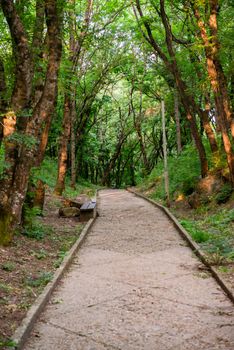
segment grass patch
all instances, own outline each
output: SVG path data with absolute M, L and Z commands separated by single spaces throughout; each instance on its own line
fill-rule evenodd
M 187 195 L 192 193 L 200 175 L 200 165 L 197 153 L 194 147 L 189 145 L 184 148 L 182 153 L 178 156 L 169 157 L 168 161 L 170 184 L 170 193 L 171 199 L 179 193 Z M 164 187 L 164 180 L 163 171 L 164 173 L 163 161 L 160 161 L 148 177 L 143 179 L 137 186 L 140 191 L 150 191 L 149 197 L 158 201 L 164 202 L 166 198 Z
M 54 231 L 53 230 L 51 227 L 44 224 L 43 224 L 36 219 L 30 225 L 26 225 L 21 232 L 26 237 L 38 240 L 42 240 L 45 236 L 50 234 Z
M 7 292 L 8 293 L 12 291 L 12 287 L 9 285 L 5 283 L 0 283 L 0 290 L 4 292 Z
M 195 242 L 199 243 L 200 246 L 207 254 L 208 261 L 213 265 L 219 265 L 223 263 L 230 263 L 234 261 L 234 209 L 231 210 L 223 209 L 212 215 L 207 215 L 201 219 L 193 220 L 181 220 L 181 224 L 188 232 L 191 236 Z
M 6 262 L 2 264 L 1 269 L 5 271 L 10 272 L 14 271 L 16 266 L 15 265 L 13 262 Z
M 30 276 L 26 277 L 24 281 L 25 285 L 29 286 L 30 287 L 43 287 L 47 285 L 47 283 L 51 281 L 53 277 L 53 273 L 51 272 L 42 272 L 37 276 Z
M 196 243 L 203 243 L 208 241 L 211 239 L 211 235 L 207 232 L 202 230 L 196 225 L 195 226 L 194 222 L 187 220 L 181 220 L 180 222 L 183 227 L 187 230 L 193 239 Z
M 0 348 L 4 348 L 6 347 L 11 348 L 15 348 L 17 346 L 16 342 L 11 339 L 1 339 L 0 337 Z

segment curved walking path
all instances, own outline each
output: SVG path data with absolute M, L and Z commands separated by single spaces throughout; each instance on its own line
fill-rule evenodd
M 98 211 L 100 215 L 97 220 L 68 272 L 52 297 L 51 301 L 37 323 L 32 335 L 24 349 L 57 350 L 143 350 L 214 350 L 219 349 L 234 350 L 234 307 L 211 276 L 201 268 L 201 264 L 181 238 L 172 224 L 162 212 L 146 201 L 122 190 L 104 190 L 99 193 Z

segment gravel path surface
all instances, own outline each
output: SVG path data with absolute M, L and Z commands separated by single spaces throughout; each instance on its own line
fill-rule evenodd
M 137 350 L 199 350 L 234 349 L 234 308 L 215 281 L 206 271 L 181 238 L 172 224 L 162 212 L 149 203 L 125 191 L 119 190 L 105 190 L 100 192 L 98 208 L 99 216 L 74 262 L 54 294 L 50 303 L 41 317 L 24 349 L 57 350 L 102 350 L 106 349 Z

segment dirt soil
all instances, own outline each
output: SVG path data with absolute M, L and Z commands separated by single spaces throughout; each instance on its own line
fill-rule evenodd
M 217 283 L 188 247 L 166 215 L 162 211 L 146 201 L 125 191 L 117 190 L 105 190 L 99 192 L 98 209 L 99 215 L 70 268 L 61 281 L 46 308 L 37 323 L 24 349 L 29 350 L 106 350 L 144 350 L 229 350 L 234 349 L 234 308 Z
M 15 330 L 25 316 L 27 311 L 48 282 L 52 277 L 54 272 L 60 265 L 66 253 L 78 237 L 84 225 L 75 219 L 58 218 L 58 209 L 61 204 L 61 200 L 51 194 L 47 194 L 45 201 L 44 212 L 44 216 L 39 219 L 40 223 L 46 224 L 45 236 L 41 239 L 29 238 L 21 234 L 16 235 L 12 243 L 7 247 L 0 247 L 0 348 L 4 348 L 7 345 L 11 345 L 10 339 Z

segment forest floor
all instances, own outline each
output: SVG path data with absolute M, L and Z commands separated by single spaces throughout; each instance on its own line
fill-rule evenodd
M 37 219 L 32 229 L 24 234 L 19 234 L 15 236 L 13 242 L 7 247 L 0 247 L 0 349 L 9 346 L 13 345 L 10 339 L 14 332 L 25 316 L 27 311 L 44 288 L 47 283 L 51 280 L 55 271 L 60 265 L 67 252 L 79 236 L 84 224 L 77 221 L 77 219 L 62 218 L 58 216 L 58 210 L 61 205 L 61 199 L 49 193 L 46 196 L 44 208 L 44 216 Z

